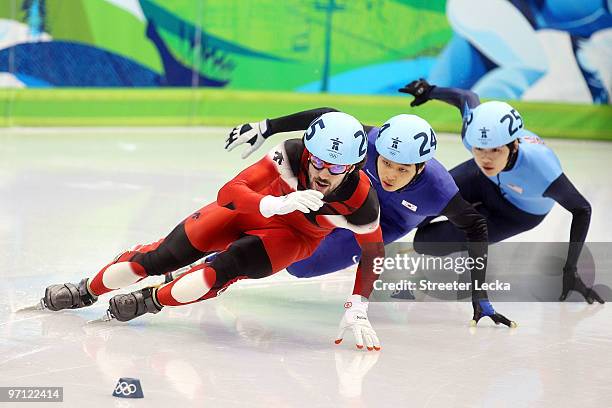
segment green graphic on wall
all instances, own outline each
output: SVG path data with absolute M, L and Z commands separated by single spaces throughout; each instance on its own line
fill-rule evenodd
M 424 77 L 439 85 L 471 88 L 486 97 L 608 103 L 612 68 L 610 59 L 596 57 L 612 50 L 612 19 L 604 0 L 588 1 L 579 7 L 563 7 L 572 0 L 522 1 L 492 0 L 288 0 L 280 2 L 275 0 L 5 0 L 0 3 L 0 87 L 209 87 L 233 89 L 376 94 L 393 94 L 397 88 L 415 78 Z M 573 63 L 558 65 L 553 59 L 558 53 L 564 53 Z M 560 90 L 556 85 L 562 77 L 569 85 Z

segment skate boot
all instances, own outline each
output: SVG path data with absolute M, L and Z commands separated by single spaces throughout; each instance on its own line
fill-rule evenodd
M 67 309 L 73 309 L 80 308 L 91 305 L 97 301 L 98 297 L 92 294 L 87 287 L 87 279 L 82 279 L 78 285 L 71 283 L 52 285 L 46 288 L 44 299 L 41 300 L 45 308 L 53 311 L 57 311 Z
M 133 319 L 146 313 L 157 313 L 163 308 L 154 299 L 154 292 L 155 288 L 148 287 L 131 293 L 116 295 L 110 299 L 108 313 L 114 318 L 119 321 L 128 321 Z

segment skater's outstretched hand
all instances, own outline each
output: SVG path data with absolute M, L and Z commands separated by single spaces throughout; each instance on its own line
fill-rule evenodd
M 261 122 L 242 124 L 235 127 L 231 130 L 226 140 L 226 144 L 225 149 L 230 152 L 238 146 L 248 143 L 250 146 L 245 149 L 241 155 L 242 159 L 246 158 L 263 144 L 268 135 L 266 134 L 267 126 L 267 120 L 262 120 Z
M 369 321 L 367 314 L 368 304 L 367 300 L 362 300 L 361 295 L 351 295 L 347 300 L 345 304 L 345 313 L 339 325 L 339 331 L 335 343 L 340 345 L 347 330 L 351 330 L 355 338 L 356 348 L 363 349 L 365 343 L 366 348 L 370 351 L 374 350 L 378 351 L 381 349 L 379 340 Z
M 564 268 L 563 273 L 563 284 L 562 293 L 559 299 L 561 301 L 565 301 L 570 291 L 573 290 L 581 294 L 590 305 L 596 301 L 601 304 L 605 303 L 605 302 L 596 291 L 591 288 L 587 287 L 578 274 L 576 268 Z
M 486 316 L 491 318 L 495 323 L 496 325 L 501 323 L 509 327 L 513 328 L 517 327 L 517 323 L 508 319 L 503 314 L 497 313 L 487 298 L 482 299 L 473 299 L 472 302 L 474 312 L 472 321 L 470 323 L 471 326 L 476 326 L 480 319 Z
M 425 79 L 421 78 L 411 82 L 398 90 L 399 92 L 411 94 L 415 97 L 413 101 L 409 104 L 413 107 L 421 105 L 430 100 L 429 95 L 431 90 L 436 86 L 430 85 Z

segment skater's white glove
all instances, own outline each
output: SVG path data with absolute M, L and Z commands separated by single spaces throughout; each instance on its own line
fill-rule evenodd
M 345 313 L 340 323 L 338 335 L 335 341 L 336 345 L 342 342 L 344 334 L 348 329 L 352 330 L 355 337 L 356 347 L 360 349 L 364 348 L 364 342 L 369 351 L 373 350 L 377 351 L 381 349 L 379 340 L 368 319 L 367 313 L 368 305 L 367 300 L 362 300 L 361 295 L 351 295 L 345 304 Z
M 250 154 L 261 146 L 269 135 L 266 134 L 268 129 L 267 120 L 262 120 L 261 122 L 242 124 L 235 127 L 230 132 L 227 139 L 225 148 L 227 151 L 231 151 L 240 145 L 248 143 L 250 146 L 244 150 L 241 156 L 243 159 L 247 158 Z
M 276 196 L 268 195 L 263 197 L 260 202 L 259 208 L 262 215 L 267 218 L 271 217 L 274 215 L 282 215 L 290 213 L 297 210 L 306 213 L 319 210 L 323 206 L 324 202 L 321 199 L 325 196 L 320 192 L 315 190 L 304 190 L 302 191 L 296 191 L 284 196 Z

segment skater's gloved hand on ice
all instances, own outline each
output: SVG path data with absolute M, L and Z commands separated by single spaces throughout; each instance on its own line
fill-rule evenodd
M 570 291 L 573 290 L 581 294 L 590 305 L 595 301 L 599 302 L 601 304 L 605 303 L 605 302 L 596 291 L 591 288 L 587 287 L 578 274 L 576 268 L 565 267 L 563 270 L 563 286 L 562 293 L 559 299 L 561 301 L 565 301 Z
M 324 196 L 321 192 L 314 190 L 303 190 L 299 191 L 296 191 L 284 196 L 276 196 L 268 195 L 263 197 L 260 202 L 259 208 L 262 215 L 267 218 L 271 217 L 274 215 L 281 215 L 288 214 L 297 210 L 306 213 L 319 210 L 324 204 L 322 200 Z
M 510 320 L 503 315 L 496 312 L 488 299 L 489 298 L 473 298 L 472 303 L 474 312 L 472 321 L 469 323 L 472 327 L 476 326 L 480 319 L 486 316 L 491 318 L 497 325 L 501 323 L 509 327 L 513 328 L 517 327 L 516 322 Z
M 233 128 L 227 137 L 225 149 L 231 151 L 238 146 L 248 143 L 250 146 L 245 149 L 241 155 L 242 159 L 247 158 L 250 154 L 261 146 L 269 135 L 267 132 L 268 128 L 267 119 L 260 122 L 244 124 L 239 125 Z
M 415 97 L 413 101 L 409 104 L 413 107 L 421 105 L 430 100 L 429 96 L 431 91 L 436 86 L 430 85 L 425 79 L 421 78 L 411 82 L 398 90 L 399 92 L 411 94 Z
M 375 332 L 370 323 L 367 315 L 368 301 L 363 298 L 359 295 L 351 295 L 347 300 L 345 304 L 345 313 L 339 325 L 339 331 L 335 343 L 340 345 L 347 330 L 351 330 L 355 338 L 357 348 L 362 349 L 365 343 L 367 350 L 381 350 L 380 342 Z

